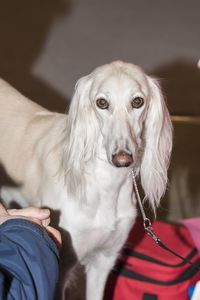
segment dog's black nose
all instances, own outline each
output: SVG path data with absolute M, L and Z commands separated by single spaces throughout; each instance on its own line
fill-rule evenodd
M 112 160 L 113 164 L 117 167 L 127 167 L 129 166 L 133 163 L 133 159 L 132 155 L 124 151 L 119 151 L 119 152 L 112 156 Z

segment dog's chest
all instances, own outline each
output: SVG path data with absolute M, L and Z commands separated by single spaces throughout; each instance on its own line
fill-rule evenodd
M 106 214 L 107 218 L 102 218 L 102 222 L 100 225 L 98 220 L 95 217 L 92 221 L 91 219 L 83 225 L 81 230 L 79 232 L 78 237 L 75 242 L 76 246 L 75 247 L 80 260 L 83 261 L 89 257 L 93 253 L 103 252 L 110 251 L 111 247 L 112 248 L 118 245 L 116 243 L 121 233 L 122 229 L 120 225 L 121 222 L 115 218 L 111 215 Z
M 88 176 L 86 182 L 86 194 L 87 198 L 86 201 L 87 205 L 83 205 L 81 212 L 81 215 L 78 221 L 77 228 L 78 230 L 74 236 L 75 240 L 76 248 L 79 248 L 81 244 L 81 249 L 77 250 L 80 258 L 82 258 L 89 253 L 96 251 L 105 251 L 111 247 L 115 247 L 115 246 L 121 235 L 126 228 L 130 224 L 130 220 L 133 216 L 132 212 L 131 195 L 132 185 L 131 187 L 129 177 L 127 181 L 127 174 L 120 172 L 112 174 L 108 172 L 110 170 L 100 170 L 96 169 L 94 173 Z

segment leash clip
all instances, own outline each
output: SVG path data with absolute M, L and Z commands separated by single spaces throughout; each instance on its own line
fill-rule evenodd
M 154 241 L 158 244 L 160 243 L 160 239 L 156 236 L 153 230 L 150 219 L 146 218 L 145 218 L 143 222 L 144 228 L 146 230 L 148 235 L 151 236 Z

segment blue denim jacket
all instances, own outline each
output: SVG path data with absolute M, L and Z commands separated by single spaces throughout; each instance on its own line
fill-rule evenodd
M 0 300 L 14 300 L 50 300 L 54 298 L 54 294 L 58 278 L 58 265 L 59 255 L 58 250 L 53 240 L 49 237 L 47 233 L 38 226 L 28 221 L 21 219 L 13 219 L 5 222 L 0 226 Z

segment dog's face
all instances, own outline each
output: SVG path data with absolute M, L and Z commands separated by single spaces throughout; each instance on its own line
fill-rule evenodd
M 81 165 L 99 155 L 99 151 L 106 153 L 107 161 L 112 165 L 116 167 L 133 167 L 140 172 L 141 180 L 142 185 L 153 206 L 158 203 L 165 190 L 167 181 L 167 174 L 172 146 L 172 127 L 170 117 L 158 83 L 156 80 L 146 75 L 142 69 L 132 64 L 117 61 L 100 67 L 96 69 L 90 74 L 80 79 L 77 84 L 70 108 L 69 114 L 70 134 L 70 142 L 67 147 L 68 151 L 66 154 L 67 160 L 66 165 L 71 166 L 78 171 Z
M 125 64 L 121 62 L 116 62 L 112 64 L 98 68 L 95 72 L 89 95 L 90 99 L 92 102 L 100 127 L 103 138 L 103 143 L 106 150 L 108 161 L 116 167 L 126 167 L 134 165 L 137 161 L 138 153 L 141 146 L 141 138 L 143 130 L 143 125 L 146 115 L 149 103 L 149 87 L 147 79 L 144 73 L 137 67 L 130 64 Z

